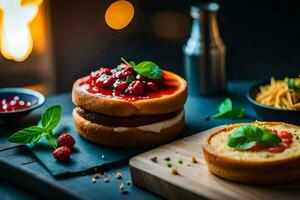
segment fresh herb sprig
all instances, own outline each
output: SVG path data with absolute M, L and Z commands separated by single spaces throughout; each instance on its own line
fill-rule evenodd
M 62 107 L 60 105 L 56 105 L 49 107 L 42 115 L 41 120 L 37 126 L 31 126 L 23 129 L 15 133 L 8 138 L 9 141 L 13 143 L 28 144 L 34 144 L 38 142 L 44 136 L 46 139 L 49 145 L 55 149 L 57 146 L 56 140 L 53 135 L 53 130 L 58 124 L 61 118 L 62 111 Z
M 233 104 L 230 98 L 227 98 L 219 105 L 218 109 L 219 113 L 213 115 L 212 118 L 232 119 L 236 119 L 243 118 L 245 115 L 245 110 L 244 108 L 234 107 L 233 108 Z
M 239 150 L 247 150 L 251 148 L 255 145 L 258 144 L 265 147 L 273 146 L 278 144 L 282 142 L 280 138 L 275 134 L 272 134 L 270 130 L 266 128 L 261 128 L 257 126 L 251 125 L 246 125 L 236 128 L 229 136 L 228 143 L 228 147 L 233 148 Z
M 134 71 L 143 76 L 152 79 L 158 79 L 162 77 L 162 71 L 160 67 L 155 63 L 151 61 L 143 61 L 136 65 L 134 61 L 129 61 L 131 62 L 126 61 L 122 56 L 121 59 L 121 60 L 128 65 L 133 68 Z
M 300 93 L 300 85 L 298 85 L 296 84 L 294 79 L 292 78 L 285 78 L 285 80 L 288 84 L 288 88 L 295 91 L 295 92 Z

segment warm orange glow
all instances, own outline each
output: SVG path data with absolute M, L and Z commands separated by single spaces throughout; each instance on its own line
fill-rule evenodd
M 38 14 L 39 6 L 42 2 L 42 0 L 30 1 L 25 2 L 21 2 L 21 0 L 0 0 L 0 8 L 2 12 L 1 27 L 1 53 L 5 58 L 20 62 L 25 60 L 30 54 L 33 48 L 33 41 L 31 33 L 30 24 L 33 20 Z
M 134 9 L 133 5 L 129 2 L 124 0 L 118 0 L 110 5 L 106 11 L 105 15 L 105 19 L 108 26 L 112 28 L 117 30 L 122 29 L 128 25 L 131 21 L 134 15 Z

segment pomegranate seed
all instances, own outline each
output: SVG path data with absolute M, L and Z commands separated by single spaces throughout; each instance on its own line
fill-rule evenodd
M 290 132 L 284 131 L 282 131 L 277 134 L 281 139 L 287 139 L 291 140 L 293 137 L 293 136 Z
M 114 88 L 119 91 L 121 91 L 121 92 L 125 90 L 127 86 L 127 83 L 125 81 L 121 81 L 119 80 L 114 83 Z
M 152 91 L 157 91 L 158 89 L 157 85 L 153 82 L 147 82 L 146 85 L 147 90 Z
M 136 95 L 136 96 L 141 95 L 144 93 L 144 87 L 141 81 L 133 81 L 128 87 L 125 92 L 129 94 Z

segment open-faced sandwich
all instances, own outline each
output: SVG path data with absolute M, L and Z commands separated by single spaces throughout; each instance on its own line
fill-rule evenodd
M 134 147 L 147 146 L 165 142 L 170 140 L 180 133 L 184 125 L 184 109 L 183 107 L 187 97 L 187 85 L 186 81 L 176 74 L 160 69 L 156 64 L 150 61 L 143 61 L 137 65 L 133 62 L 128 63 L 127 61 L 123 60 L 125 62 L 112 69 L 106 67 L 102 67 L 98 70 L 94 71 L 88 76 L 79 79 L 73 84 L 72 97 L 73 102 L 77 107 L 73 110 L 74 124 L 81 136 L 93 142 L 105 145 L 121 147 Z
M 254 183 L 269 184 L 300 179 L 300 127 L 284 123 L 276 122 L 255 122 L 248 124 L 235 124 L 227 126 L 216 131 L 209 136 L 203 146 L 203 153 L 209 170 L 214 174 L 229 180 L 247 183 Z

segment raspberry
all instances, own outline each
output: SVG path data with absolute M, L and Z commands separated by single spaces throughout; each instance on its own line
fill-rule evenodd
M 90 74 L 90 79 L 94 81 L 96 81 L 101 75 L 99 71 L 98 70 L 96 71 L 92 71 Z
M 101 75 L 104 74 L 110 75 L 111 74 L 111 70 L 109 68 L 101 67 L 99 70 Z
M 125 90 L 127 86 L 127 83 L 124 81 L 119 81 L 119 80 L 115 82 L 114 85 L 115 90 L 117 90 L 121 92 Z
M 115 81 L 116 80 L 112 77 L 105 74 L 102 74 L 96 81 L 96 85 L 97 87 L 102 88 L 112 86 Z
M 75 141 L 73 137 L 70 134 L 64 133 L 62 134 L 58 137 L 57 142 L 58 147 L 65 146 L 70 147 L 68 148 L 72 148 L 75 144 Z
M 148 79 L 145 77 L 139 74 L 137 74 L 136 77 L 137 80 L 143 81 L 147 81 Z
M 133 81 L 128 87 L 125 92 L 129 94 L 136 95 L 136 96 L 141 95 L 144 93 L 144 87 L 142 82 L 140 81 Z
M 144 85 L 146 85 L 147 90 L 152 91 L 157 91 L 158 89 L 157 85 L 153 82 L 148 82 Z
M 70 148 L 66 146 L 61 146 L 63 147 L 59 147 L 53 151 L 53 155 L 57 160 L 62 162 L 66 162 L 70 160 L 70 156 L 71 152 Z
M 125 78 L 130 75 L 133 75 L 133 72 L 130 70 L 125 70 L 127 69 L 120 71 L 116 72 L 115 77 L 119 79 L 121 79 Z

